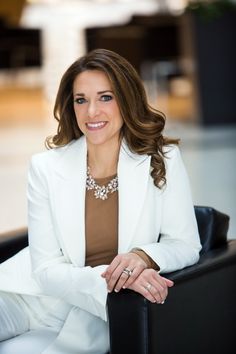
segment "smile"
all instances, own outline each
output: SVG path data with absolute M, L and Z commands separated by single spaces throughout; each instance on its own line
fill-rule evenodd
M 96 130 L 101 129 L 108 123 L 104 121 L 100 121 L 102 122 L 95 122 L 93 123 L 89 122 L 91 123 L 86 123 L 87 128 L 90 130 Z

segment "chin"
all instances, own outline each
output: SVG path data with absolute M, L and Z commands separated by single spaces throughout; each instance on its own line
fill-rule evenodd
M 112 144 L 112 146 L 115 142 L 119 142 L 120 138 L 120 134 L 116 132 L 113 134 L 95 134 L 97 135 L 88 134 L 86 137 L 88 145 L 89 144 L 98 146 L 101 145 Z
M 100 138 L 95 139 L 87 138 L 87 143 L 93 145 L 98 145 L 96 146 L 105 144 L 110 140 L 108 139 L 101 138 L 99 139 Z

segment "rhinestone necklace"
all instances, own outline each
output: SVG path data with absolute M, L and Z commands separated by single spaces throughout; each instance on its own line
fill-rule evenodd
M 93 177 L 91 176 L 89 167 L 87 167 L 86 190 L 94 190 L 94 195 L 96 199 L 106 200 L 108 197 L 108 193 L 110 193 L 110 194 L 117 191 L 118 189 L 118 176 L 114 177 L 106 186 L 99 186 L 95 181 Z

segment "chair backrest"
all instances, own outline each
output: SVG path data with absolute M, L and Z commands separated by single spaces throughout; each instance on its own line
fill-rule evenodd
M 28 233 L 26 228 L 21 228 L 23 229 L 14 230 L 0 235 L 0 263 L 6 260 L 28 245 Z
M 227 234 L 229 226 L 229 216 L 211 207 L 199 206 L 194 206 L 197 221 L 200 238 L 202 246 L 201 255 L 207 252 L 210 250 L 221 246 L 227 242 Z

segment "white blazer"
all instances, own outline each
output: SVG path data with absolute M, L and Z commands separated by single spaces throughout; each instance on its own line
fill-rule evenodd
M 95 267 L 85 267 L 85 189 L 87 157 L 87 149 L 85 136 L 61 148 L 53 149 L 33 156 L 29 171 L 28 204 L 29 216 L 28 222 L 29 236 L 30 263 L 28 248 L 0 266 L 0 289 L 23 294 L 52 297 L 60 302 L 60 306 L 74 306 L 101 319 L 106 320 L 106 304 L 107 292 L 105 280 L 100 275 L 108 265 L 103 265 Z M 141 248 L 159 265 L 161 273 L 173 271 L 197 263 L 199 256 L 199 252 L 201 248 L 188 180 L 178 147 L 174 146 L 166 147 L 167 155 L 165 159 L 167 185 L 161 190 L 154 186 L 153 180 L 150 174 L 150 156 L 133 154 L 123 141 L 120 151 L 118 166 L 119 196 L 118 253 L 127 252 L 135 247 Z

